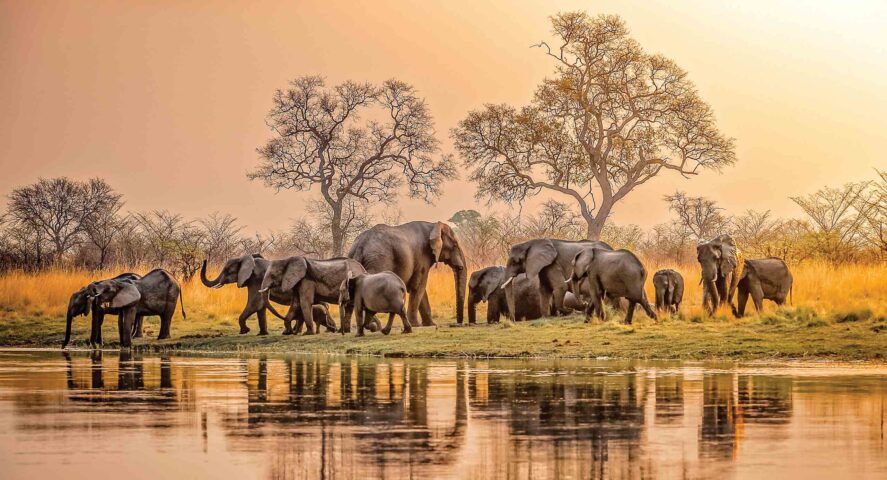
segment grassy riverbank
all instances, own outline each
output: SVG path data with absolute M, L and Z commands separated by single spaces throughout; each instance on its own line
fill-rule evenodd
M 237 335 L 237 316 L 245 299 L 245 291 L 229 286 L 219 290 L 207 289 L 194 280 L 183 286 L 188 319 L 182 319 L 178 312 L 173 320 L 173 339 L 161 342 L 153 339 L 159 327 L 156 316 L 146 319 L 146 334 L 153 338 L 136 340 L 136 348 L 150 350 L 177 350 L 277 352 L 285 351 L 345 353 L 402 356 L 600 357 L 709 359 L 821 358 L 882 361 L 887 353 L 887 265 L 844 266 L 837 269 L 825 264 L 807 264 L 795 267 L 794 307 L 779 309 L 765 301 L 765 314 L 738 319 L 726 314 L 704 318 L 698 300 L 702 296 L 695 282 L 688 282 L 682 315 L 653 321 L 639 311 L 632 326 L 619 324 L 623 314 L 611 313 L 608 321 L 585 324 L 580 316 L 516 323 L 454 327 L 452 276 L 445 270 L 435 269 L 428 287 L 438 327 L 416 329 L 413 335 L 400 335 L 399 320 L 389 337 L 374 332 L 363 338 L 325 333 L 311 337 L 281 336 L 282 322 L 269 320 L 270 336 L 258 337 L 255 317 L 249 319 L 250 335 Z M 118 272 L 48 272 L 35 275 L 17 273 L 0 276 L 0 346 L 60 347 L 64 332 L 64 314 L 69 294 L 92 279 L 110 276 Z M 77 317 L 72 337 L 74 347 L 84 347 L 89 323 L 88 318 Z M 112 349 L 117 342 L 116 317 L 106 319 L 104 337 Z M 699 276 L 692 266 L 681 270 L 688 279 Z M 477 318 L 485 318 L 482 310 Z
M 136 340 L 136 349 L 149 351 L 176 350 L 276 352 L 316 352 L 406 356 L 594 357 L 707 359 L 712 358 L 752 359 L 775 358 L 826 358 L 846 360 L 883 360 L 887 350 L 887 319 L 868 310 L 836 313 L 824 316 L 803 308 L 773 311 L 763 316 L 737 320 L 723 316 L 707 319 L 670 317 L 654 322 L 641 315 L 632 326 L 623 325 L 614 320 L 585 324 L 579 316 L 528 322 L 458 327 L 443 323 L 437 327 L 417 328 L 412 335 L 401 335 L 399 325 L 388 337 L 373 332 L 363 338 L 326 333 L 310 337 L 280 335 L 276 327 L 270 336 L 236 335 L 228 328 L 213 327 L 205 318 L 174 323 L 176 338 L 166 341 L 151 339 Z M 35 318 L 3 322 L 0 326 L 0 345 L 58 347 L 63 339 L 57 319 Z M 116 345 L 116 322 L 112 317 L 106 324 L 104 335 L 110 348 Z M 81 321 L 74 334 L 76 347 L 83 347 L 87 332 Z M 148 321 L 147 330 L 156 333 L 157 323 Z

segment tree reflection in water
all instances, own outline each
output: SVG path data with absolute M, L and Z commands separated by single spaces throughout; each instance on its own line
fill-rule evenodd
M 575 478 L 726 475 L 739 472 L 768 473 L 759 456 L 780 445 L 799 459 L 812 449 L 829 447 L 803 433 L 817 424 L 812 414 L 830 413 L 828 438 L 859 447 L 854 465 L 865 473 L 887 467 L 883 440 L 885 384 L 884 374 L 805 378 L 800 386 L 795 375 L 754 372 L 723 365 L 707 366 L 640 362 L 412 360 L 315 356 L 221 358 L 160 356 L 107 352 L 36 353 L 9 355 L 0 354 L 0 420 L 11 423 L 11 437 L 20 447 L 48 428 L 60 433 L 40 440 L 52 444 L 86 431 L 99 445 L 134 431 L 147 433 L 132 449 L 143 457 L 161 451 L 189 458 L 213 458 L 202 468 L 216 470 L 216 476 L 234 476 L 235 470 L 266 478 L 404 477 L 499 478 Z M 52 453 L 44 462 L 66 461 L 75 465 L 100 459 L 78 457 L 77 450 L 42 447 Z

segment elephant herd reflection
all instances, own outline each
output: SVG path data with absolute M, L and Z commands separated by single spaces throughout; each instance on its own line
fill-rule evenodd
M 312 356 L 219 359 L 94 351 L 90 353 L 59 352 L 53 363 L 64 368 L 37 369 L 19 377 L 0 374 L 0 404 L 13 393 L 18 434 L 63 420 L 68 435 L 83 431 L 108 439 L 132 431 L 150 431 L 150 442 L 166 445 L 166 435 L 180 439 L 182 448 L 208 454 L 221 450 L 227 459 L 244 457 L 264 468 L 268 478 L 315 478 L 335 472 L 342 476 L 448 476 L 480 478 L 532 478 L 673 475 L 706 476 L 728 472 L 748 441 L 747 452 L 765 443 L 793 442 L 805 411 L 835 402 L 816 395 L 798 394 L 798 379 L 788 375 L 764 375 L 665 363 L 551 361 L 541 365 L 528 361 L 430 361 Z M 854 400 L 873 438 L 884 425 L 874 423 L 887 391 L 882 378 L 869 382 L 865 395 Z M 872 453 L 884 457 L 883 440 Z

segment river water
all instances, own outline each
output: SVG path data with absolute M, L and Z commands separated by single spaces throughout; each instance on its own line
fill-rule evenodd
M 874 366 L 757 365 L 669 362 L 544 360 L 416 360 L 320 356 L 226 357 L 0 350 L 0 478 L 37 480 L 42 478 L 91 479 L 120 475 L 127 480 L 167 478 L 260 479 L 413 478 L 527 479 L 564 478 L 887 478 L 887 368 Z

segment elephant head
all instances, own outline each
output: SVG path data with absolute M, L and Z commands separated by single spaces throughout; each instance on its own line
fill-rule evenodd
M 463 323 L 463 316 L 467 275 L 466 261 L 460 245 L 451 227 L 445 223 L 437 222 L 432 229 L 428 239 L 430 248 L 435 262 L 440 262 L 450 266 L 454 274 L 456 298 L 456 315 L 457 323 Z
M 580 291 L 576 287 L 588 276 L 595 258 L 598 249 L 594 248 L 586 248 L 576 254 L 572 261 L 572 273 L 570 277 L 567 281 L 573 285 L 573 292 Z
M 131 306 L 141 299 L 141 293 L 133 281 L 123 280 L 106 280 L 91 284 L 87 289 L 90 300 L 95 301 L 96 305 L 100 305 L 104 308 L 123 308 Z
M 303 257 L 299 256 L 294 256 L 285 259 L 272 261 L 267 270 L 261 284 L 260 292 L 265 292 L 272 288 L 287 291 L 293 290 L 300 281 L 306 276 L 308 268 L 307 260 Z
M 514 320 L 515 305 L 513 281 L 518 274 L 525 273 L 530 281 L 538 282 L 541 270 L 555 262 L 558 253 L 552 241 L 548 239 L 535 239 L 512 246 L 505 269 L 503 282 L 501 288 L 506 289 L 506 294 L 510 320 Z
M 83 287 L 71 295 L 67 309 L 65 337 L 63 343 L 62 348 L 66 347 L 70 340 L 72 325 L 73 317 L 80 315 L 86 316 L 90 313 L 92 301 L 88 295 L 88 291 L 89 287 Z
M 209 280 L 206 275 L 207 261 L 203 261 L 200 272 L 200 277 L 202 282 L 206 287 L 215 288 L 220 288 L 227 284 L 236 283 L 239 288 L 243 288 L 248 280 L 255 274 L 256 265 L 255 258 L 263 258 L 259 254 L 246 254 L 240 257 L 229 259 L 225 264 L 217 277 L 213 280 Z
M 701 243 L 697 247 L 697 259 L 701 267 L 701 277 L 700 281 L 704 287 L 704 291 L 711 303 L 711 310 L 715 309 L 722 300 L 718 291 L 717 282 L 725 279 L 736 270 L 737 262 L 736 247 L 732 238 L 727 235 L 721 235 L 710 241 Z
M 492 266 L 472 273 L 468 285 L 468 320 L 471 324 L 476 323 L 476 304 L 482 301 L 488 301 L 490 296 L 499 288 L 504 278 L 505 268 L 501 266 Z

